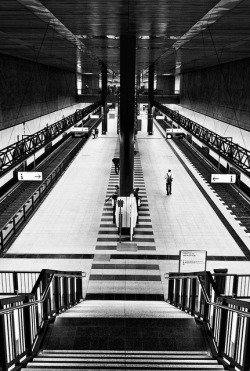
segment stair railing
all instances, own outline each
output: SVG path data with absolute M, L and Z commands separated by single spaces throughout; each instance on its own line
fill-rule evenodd
M 245 296 L 236 298 L 220 292 L 214 279 L 210 272 L 197 272 L 186 274 L 170 273 L 165 277 L 169 279 L 169 302 L 184 311 L 202 320 L 206 326 L 212 340 L 211 344 L 215 353 L 217 359 L 232 370 L 240 370 L 245 371 L 250 370 L 250 301 L 248 296 L 248 302 Z M 220 275 L 224 280 L 226 275 Z M 219 281 L 218 276 L 213 276 Z
M 69 308 L 75 305 L 82 300 L 82 278 L 86 274 L 81 272 L 66 272 L 51 270 L 42 270 L 30 294 L 23 294 L 6 298 L 0 299 L 0 370 L 4 370 L 13 369 L 18 370 L 28 362 L 39 346 L 49 320 Z

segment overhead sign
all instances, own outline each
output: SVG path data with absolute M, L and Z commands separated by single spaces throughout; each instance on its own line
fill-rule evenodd
M 179 253 L 179 273 L 187 273 L 205 271 L 206 269 L 206 264 L 207 252 L 204 250 L 180 250 Z
M 43 179 L 42 172 L 18 172 L 18 180 L 22 180 L 26 181 L 24 180 L 33 181 L 42 181 Z
M 89 127 L 73 127 L 72 130 L 74 132 L 88 132 L 89 131 Z
M 236 174 L 211 174 L 211 183 L 236 183 Z

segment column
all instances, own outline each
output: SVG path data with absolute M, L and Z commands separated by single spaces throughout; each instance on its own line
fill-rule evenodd
M 102 116 L 103 114 L 102 121 L 102 134 L 106 134 L 107 130 L 107 66 L 104 64 L 102 64 Z
M 136 37 L 132 35 L 122 35 L 120 39 L 120 196 L 125 197 L 129 196 L 133 191 L 134 153 L 134 132 L 135 110 L 135 77 Z
M 153 114 L 152 107 L 153 109 L 154 90 L 154 65 L 152 64 L 149 68 L 148 88 L 148 122 L 147 131 L 149 135 L 152 135 L 153 133 Z

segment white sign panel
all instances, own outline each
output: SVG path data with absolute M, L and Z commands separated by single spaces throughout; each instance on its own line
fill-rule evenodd
M 236 174 L 211 174 L 211 183 L 236 183 Z
M 87 127 L 73 127 L 72 130 L 74 132 L 88 132 L 89 128 Z
M 18 172 L 18 180 L 22 180 L 26 181 L 24 180 L 33 181 L 42 181 L 43 179 L 42 172 Z
M 157 118 L 155 119 L 159 119 L 164 120 L 165 117 L 160 115 L 155 117 Z
M 207 252 L 204 250 L 180 250 L 179 255 L 179 273 L 188 273 L 205 271 L 206 269 L 206 260 Z

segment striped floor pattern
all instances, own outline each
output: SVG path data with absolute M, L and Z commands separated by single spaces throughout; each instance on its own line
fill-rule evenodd
M 119 241 L 118 228 L 113 222 L 112 204 L 111 199 L 104 204 L 99 233 L 89 280 L 86 299 L 112 299 L 116 300 L 120 299 L 135 300 L 163 300 L 163 293 L 159 269 L 159 265 L 146 258 L 148 253 L 153 254 L 156 250 L 148 203 L 141 163 L 137 143 L 136 146 L 137 153 L 134 160 L 134 188 L 139 187 L 140 191 L 141 201 L 137 226 L 134 231 L 134 237 L 132 242 L 126 241 L 119 245 Z M 107 191 L 106 200 L 114 193 L 115 185 L 119 185 L 119 175 L 115 173 L 114 165 L 112 165 L 109 182 Z M 119 143 L 117 145 L 114 157 L 119 157 Z M 137 259 L 131 259 L 131 255 L 135 255 Z M 124 235 L 123 239 L 128 239 Z M 125 256 L 128 255 L 128 260 Z

